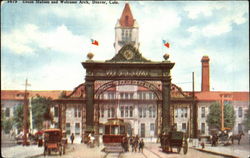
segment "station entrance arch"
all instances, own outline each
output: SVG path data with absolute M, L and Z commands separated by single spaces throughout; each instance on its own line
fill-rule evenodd
M 95 88 L 94 86 L 96 81 L 114 81 L 108 83 L 110 84 L 123 83 L 130 82 L 130 84 L 135 84 L 139 86 L 142 84 L 150 88 L 154 88 L 150 82 L 153 81 L 161 81 L 161 91 L 155 91 L 159 97 L 159 105 L 161 109 L 161 114 L 158 114 L 161 119 L 161 132 L 168 132 L 171 126 L 170 109 L 170 99 L 171 81 L 171 77 L 170 72 L 174 65 L 174 63 L 169 61 L 167 55 L 164 56 L 164 61 L 159 61 L 159 62 L 147 60 L 139 53 L 138 49 L 134 48 L 132 45 L 128 44 L 121 48 L 119 52 L 110 60 L 107 60 L 103 62 L 95 61 L 90 58 L 84 62 L 81 63 L 86 70 L 85 85 L 85 89 L 86 97 L 85 95 L 86 103 L 86 131 L 95 131 L 94 113 L 95 95 L 101 92 L 101 88 L 100 90 L 95 92 Z

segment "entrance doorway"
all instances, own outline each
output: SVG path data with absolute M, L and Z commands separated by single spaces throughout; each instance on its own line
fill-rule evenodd
M 144 139 L 145 135 L 145 123 L 142 123 L 141 126 L 141 137 L 143 137 Z

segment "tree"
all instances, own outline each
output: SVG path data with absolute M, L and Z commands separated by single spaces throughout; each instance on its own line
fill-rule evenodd
M 210 110 L 206 120 L 210 129 L 216 128 L 217 129 L 221 129 L 221 105 L 217 102 L 216 102 L 209 106 L 209 108 Z M 228 128 L 232 128 L 234 127 L 235 119 L 235 114 L 233 106 L 230 104 L 226 103 L 225 105 L 224 103 L 224 127 Z
M 1 126 L 5 133 L 9 133 L 12 128 L 12 127 L 14 124 L 13 119 L 11 118 L 6 118 L 4 113 L 5 112 L 1 111 Z
M 23 118 L 24 120 L 23 113 L 23 105 L 18 105 L 16 109 L 14 111 L 14 119 L 13 117 L 14 123 L 15 125 L 19 132 L 20 131 L 23 129 Z M 29 116 L 29 113 L 28 114 Z
M 249 107 L 245 114 L 245 118 L 243 123 L 245 127 L 245 130 L 250 130 L 250 109 Z
M 53 117 L 50 112 L 50 107 L 52 104 L 52 99 L 50 97 L 48 98 L 40 96 L 36 96 L 38 97 L 32 98 L 31 105 L 32 103 L 32 108 L 33 122 L 34 128 L 38 128 L 36 129 L 41 130 L 43 127 L 43 122 L 47 120 L 50 121 L 54 120 L 53 119 Z

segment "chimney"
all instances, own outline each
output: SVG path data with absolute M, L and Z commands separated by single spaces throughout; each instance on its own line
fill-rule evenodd
M 201 90 L 202 92 L 206 91 L 210 91 L 210 80 L 209 73 L 210 75 L 209 70 L 209 57 L 207 56 L 203 56 L 201 60 L 202 64 L 202 77 Z

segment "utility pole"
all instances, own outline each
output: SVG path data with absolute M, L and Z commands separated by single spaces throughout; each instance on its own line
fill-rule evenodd
M 221 94 L 221 129 L 223 132 L 224 128 L 224 96 L 225 95 Z
M 197 116 L 198 114 L 197 113 L 198 109 L 196 104 L 195 101 L 195 93 L 194 78 L 194 72 L 192 72 L 192 94 L 193 110 L 193 120 L 192 125 L 193 123 L 193 130 L 192 128 L 193 132 L 193 138 L 197 138 L 198 137 L 198 133 L 197 132 L 198 128 L 196 127 L 198 127 L 197 122 L 198 116 Z
M 28 105 L 29 101 L 28 100 L 28 96 L 29 94 L 27 92 L 27 86 L 30 86 L 30 84 L 28 84 L 28 80 L 26 79 L 25 83 L 25 87 L 24 100 L 23 115 L 24 116 L 23 123 L 23 128 L 24 134 L 23 141 L 23 145 L 28 145 L 27 139 L 28 127 L 28 113 L 29 109 Z

